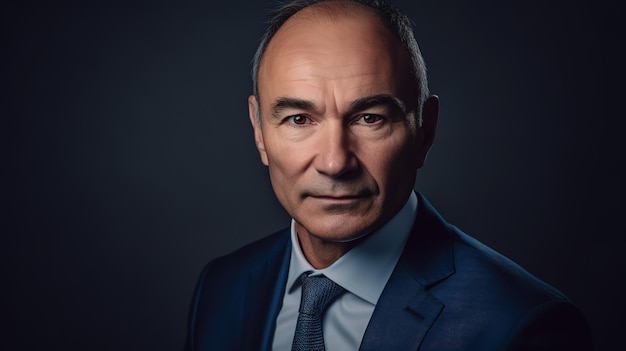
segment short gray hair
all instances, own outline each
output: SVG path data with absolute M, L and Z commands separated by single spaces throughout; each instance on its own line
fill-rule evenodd
M 398 8 L 382 0 L 341 0 L 345 2 L 363 5 L 374 12 L 398 38 L 409 56 L 411 64 L 411 70 L 418 93 L 416 111 L 416 118 L 421 120 L 421 111 L 423 104 L 429 96 L 427 81 L 426 66 L 413 33 L 411 20 Z M 329 2 L 334 0 L 292 0 L 280 6 L 270 14 L 267 28 L 260 41 L 252 62 L 253 93 L 257 101 L 257 109 L 256 113 L 257 123 L 260 123 L 260 105 L 258 87 L 258 79 L 259 69 L 265 52 L 269 43 L 279 29 L 291 16 L 305 8 L 318 3 Z

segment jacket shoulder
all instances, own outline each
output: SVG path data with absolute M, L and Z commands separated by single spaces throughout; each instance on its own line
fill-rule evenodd
M 589 325 L 579 309 L 560 291 L 533 275 L 511 260 L 468 235 L 449 223 L 422 197 L 412 241 L 406 256 L 411 258 L 407 262 L 421 280 L 430 297 L 441 303 L 441 312 L 433 323 L 422 345 L 424 349 L 443 350 L 591 350 L 591 335 Z
M 254 270 L 258 268 L 260 264 L 280 257 L 285 253 L 290 246 L 290 230 L 286 228 L 244 246 L 228 254 L 214 259 L 208 263 L 205 269 L 206 274 L 225 274 L 230 275 L 243 273 L 250 270 Z
M 453 227 L 455 238 L 453 246 L 456 272 L 459 279 L 467 278 L 484 280 L 484 284 L 480 287 L 483 292 L 491 293 L 497 295 L 509 296 L 514 301 L 521 303 L 527 300 L 529 304 L 540 303 L 546 300 L 558 300 L 569 301 L 567 297 L 557 289 L 538 278 L 507 257 L 487 246 L 470 236 Z
M 452 226 L 451 227 L 455 274 L 430 291 L 443 301 L 446 306 L 440 320 L 446 329 L 453 328 L 456 335 L 467 334 L 468 338 L 480 330 L 489 330 L 491 337 L 482 339 L 480 348 L 516 350 L 535 349 L 554 349 L 587 350 L 591 349 L 591 337 L 588 324 L 579 309 L 560 291 L 532 274 L 513 261 Z
M 245 246 L 229 254 L 216 258 L 206 265 L 199 278 L 191 303 L 188 321 L 188 333 L 184 350 L 207 349 L 223 350 L 230 349 L 256 349 L 264 340 L 263 328 L 257 327 L 271 323 L 268 318 L 276 312 L 278 301 L 274 299 L 277 289 L 282 289 L 284 277 L 290 254 L 290 241 L 289 230 L 282 230 Z M 238 337 L 246 330 L 248 337 L 243 339 Z

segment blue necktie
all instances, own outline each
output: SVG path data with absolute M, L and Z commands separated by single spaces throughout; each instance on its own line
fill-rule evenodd
M 292 351 L 322 351 L 325 349 L 321 322 L 322 316 L 328 304 L 346 290 L 324 276 L 308 276 L 306 273 L 301 276 L 302 284 L 302 294 L 297 324 L 292 346 Z

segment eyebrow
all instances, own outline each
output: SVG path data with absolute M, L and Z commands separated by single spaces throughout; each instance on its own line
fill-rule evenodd
M 281 111 L 288 109 L 310 110 L 314 110 L 315 106 L 313 102 L 306 100 L 296 98 L 286 97 L 280 97 L 273 103 L 272 108 L 272 116 L 277 118 Z
M 350 105 L 350 110 L 353 112 L 362 111 L 375 106 L 386 106 L 391 108 L 394 112 L 399 113 L 406 114 L 406 107 L 404 103 L 398 98 L 392 95 L 388 94 L 378 94 L 371 96 L 365 97 L 354 100 Z
M 375 95 L 359 98 L 350 103 L 350 113 L 362 111 L 375 106 L 387 106 L 397 113 L 406 113 L 406 108 L 404 103 L 398 98 L 389 94 L 378 94 Z M 297 98 L 287 97 L 278 97 L 272 105 L 272 116 L 277 118 L 282 111 L 286 109 L 295 109 L 309 111 L 317 109 L 315 105 L 312 101 Z

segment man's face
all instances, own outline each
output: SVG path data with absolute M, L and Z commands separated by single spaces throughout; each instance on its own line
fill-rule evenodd
M 422 165 L 429 145 L 414 115 L 406 110 L 415 108 L 417 97 L 408 68 L 408 58 L 395 37 L 372 15 L 316 20 L 300 19 L 297 14 L 284 24 L 269 44 L 259 71 L 259 90 L 261 125 L 257 125 L 255 114 L 259 105 L 253 96 L 249 98 L 250 115 L 262 161 L 268 167 L 273 188 L 280 202 L 296 222 L 298 234 L 312 236 L 325 242 L 346 242 L 362 237 L 386 222 L 404 205 L 413 187 L 416 171 Z

